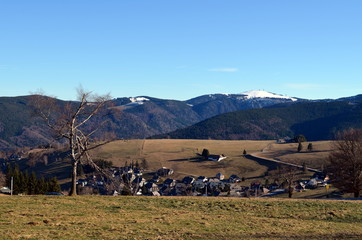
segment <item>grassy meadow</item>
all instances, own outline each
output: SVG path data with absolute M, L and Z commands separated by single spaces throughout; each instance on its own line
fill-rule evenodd
M 112 161 L 115 166 L 124 166 L 126 162 L 129 163 L 138 161 L 140 164 L 144 158 L 150 167 L 145 171 L 151 173 L 162 167 L 172 168 L 174 171 L 173 178 L 179 179 L 185 176 L 204 176 L 211 177 L 220 172 L 227 177 L 234 174 L 247 179 L 246 184 L 249 184 L 248 180 L 253 181 L 257 179 L 264 182 L 264 173 L 268 170 L 268 166 L 244 157 L 243 154 L 244 149 L 249 153 L 254 153 L 261 157 L 272 158 L 279 159 L 283 161 L 292 162 L 301 164 L 306 161 L 308 167 L 319 168 L 324 164 L 330 150 L 331 142 L 327 141 L 313 142 L 313 151 L 307 151 L 307 147 L 308 143 L 303 143 L 304 148 L 301 152 L 297 152 L 297 143 L 278 144 L 273 141 L 236 141 L 214 140 L 180 140 L 170 139 L 150 140 L 120 140 L 109 143 L 91 152 L 95 159 L 102 159 Z M 65 184 L 70 181 L 70 164 L 66 159 L 61 159 L 45 165 L 37 165 L 33 170 L 45 176 L 57 176 L 61 184 Z M 207 161 L 201 160 L 198 156 L 204 148 L 208 149 L 211 154 L 224 154 L 228 158 L 219 162 Z
M 297 143 L 292 143 L 278 144 L 273 141 L 236 141 L 214 140 L 196 140 L 156 139 L 150 140 L 120 140 L 109 143 L 91 152 L 95 159 L 102 159 L 112 161 L 115 166 L 123 166 L 127 163 L 146 160 L 149 166 L 145 174 L 154 172 L 158 169 L 162 167 L 172 168 L 175 173 L 171 176 L 176 179 L 180 179 L 185 176 L 205 176 L 210 177 L 214 176 L 219 172 L 223 173 L 226 177 L 235 174 L 246 179 L 245 186 L 254 181 L 265 181 L 264 173 L 269 169 L 268 163 L 261 163 L 243 156 L 244 149 L 249 153 L 253 153 L 261 157 L 279 159 L 283 161 L 303 164 L 305 161 L 308 167 L 320 169 L 325 162 L 331 148 L 331 142 L 327 141 L 313 142 L 313 151 L 308 151 L 307 146 L 309 142 L 303 143 L 304 148 L 301 152 L 297 152 Z M 59 182 L 65 186 L 69 183 L 71 166 L 69 162 L 65 159 L 58 159 L 60 160 L 50 162 L 46 165 L 42 164 L 37 165 L 32 169 L 41 175 L 48 176 L 57 176 Z M 227 156 L 227 159 L 217 162 L 201 160 L 198 155 L 204 148 L 208 149 L 211 154 L 223 154 Z M 310 173 L 305 176 L 308 179 L 312 173 Z M 28 164 L 24 161 L 23 165 Z
M 258 153 L 258 156 L 277 159 L 282 161 L 294 163 L 301 165 L 304 163 L 306 163 L 308 167 L 319 169 L 326 164 L 326 160 L 332 147 L 332 141 L 319 141 L 315 142 L 302 142 L 303 149 L 299 152 L 297 151 L 298 143 L 290 143 L 280 144 L 274 143 L 270 144 L 264 149 L 263 153 Z M 312 151 L 308 151 L 307 147 L 309 143 L 312 143 L 313 148 Z
M 76 197 L 54 196 L 0 196 L 0 239 L 291 239 L 362 239 L 362 201 L 301 200 L 294 200 L 268 199 L 184 197 L 144 197 L 80 196 Z
M 155 171 L 160 168 L 165 167 L 173 169 L 175 173 L 172 177 L 179 178 L 190 175 L 193 176 L 215 176 L 219 171 L 228 176 L 235 174 L 247 177 L 258 176 L 264 173 L 268 168 L 260 165 L 254 161 L 244 158 L 242 154 L 244 149 L 249 153 L 254 152 L 259 152 L 273 142 L 271 141 L 239 141 L 205 140 L 174 140 L 162 139 L 160 140 L 138 140 L 116 141 L 108 144 L 93 152 L 95 158 L 110 160 L 117 166 L 123 166 L 126 162 L 137 161 L 141 162 L 144 158 L 148 163 L 149 167 L 149 171 Z M 201 154 L 204 148 L 208 149 L 211 154 L 225 154 L 228 158 L 219 162 L 205 161 L 201 161 L 197 155 L 198 153 Z

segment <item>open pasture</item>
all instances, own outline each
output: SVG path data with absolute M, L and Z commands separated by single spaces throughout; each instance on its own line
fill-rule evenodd
M 149 171 L 155 171 L 160 168 L 164 167 L 171 168 L 175 171 L 174 177 L 180 177 L 188 175 L 195 176 L 213 176 L 220 172 L 227 176 L 235 174 L 247 177 L 258 176 L 264 173 L 268 168 L 243 157 L 244 148 L 248 153 L 255 152 L 260 152 L 273 141 L 239 141 L 205 140 L 173 140 L 163 139 L 161 140 L 138 140 L 116 141 L 106 145 L 94 152 L 95 158 L 110 160 L 117 166 L 123 166 L 125 162 L 129 163 L 138 161 L 140 163 L 144 158 L 149 166 Z M 224 154 L 228 158 L 219 162 L 201 160 L 199 156 L 204 148 L 209 150 L 210 154 Z
M 262 157 L 271 158 L 287 162 L 295 163 L 301 165 L 304 163 L 309 167 L 319 169 L 324 165 L 325 165 L 329 154 L 332 148 L 333 142 L 331 141 L 319 141 L 315 142 L 302 142 L 303 149 L 299 152 L 297 151 L 298 143 L 285 143 L 281 144 L 275 143 L 270 144 L 266 147 L 262 153 L 258 153 L 258 156 Z M 312 151 L 307 150 L 308 143 L 312 143 Z
M 56 196 L 1 196 L 0 201 L 0 239 L 126 239 L 362 239 L 362 201 L 350 201 L 269 199 L 182 197 L 167 197 L 83 196 L 74 197 Z

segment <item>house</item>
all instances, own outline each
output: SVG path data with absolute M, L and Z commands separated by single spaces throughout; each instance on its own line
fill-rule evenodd
M 154 192 L 158 192 L 159 190 L 158 186 L 154 183 L 152 182 L 148 182 L 144 185 L 147 190 L 148 193 L 152 194 Z
M 170 195 L 170 194 L 173 189 L 173 188 L 169 186 L 164 184 L 159 190 L 159 191 L 162 196 L 166 196 Z
M 186 184 L 187 185 L 191 184 L 196 180 L 192 177 L 188 176 L 186 177 L 184 177 L 182 181 L 182 183 Z
M 317 181 L 319 183 L 325 182 L 329 180 L 329 176 L 325 173 L 317 172 L 313 175 L 313 179 L 314 177 Z
M 157 175 L 162 176 L 167 176 L 172 175 L 174 171 L 171 169 L 169 169 L 165 167 L 162 168 L 157 170 Z
M 241 178 L 240 178 L 236 175 L 232 175 L 230 176 L 228 181 L 231 183 L 236 183 L 241 182 Z
M 305 190 L 306 186 L 304 182 L 302 181 L 300 181 L 295 188 L 296 191 L 300 192 L 304 190 Z
M 311 178 L 313 179 L 310 179 L 306 185 L 306 187 L 310 188 L 314 189 L 312 188 L 317 188 L 318 183 L 316 179 L 315 178 Z
M 208 178 L 204 176 L 199 176 L 196 180 L 196 181 L 207 182 L 208 180 Z
M 88 183 L 87 179 L 78 179 L 77 182 L 77 184 L 82 186 L 83 187 L 87 185 L 88 185 Z
M 174 187 L 176 183 L 177 182 L 173 179 L 169 178 L 165 180 L 163 184 L 170 187 Z
M 133 185 L 137 185 L 141 187 L 145 184 L 146 180 L 140 176 L 137 176 L 132 182 Z
M 217 178 L 220 180 L 224 180 L 225 176 L 221 173 L 217 173 L 216 175 L 216 179 Z
M 134 175 L 138 176 L 142 176 L 143 173 L 142 173 L 141 169 L 137 168 L 134 168 L 133 171 Z
M 174 193 L 172 193 L 173 195 L 178 196 L 184 196 L 188 194 L 186 194 L 188 187 L 188 185 L 182 182 L 177 182 L 174 188 Z
M 193 189 L 198 192 L 204 192 L 202 191 L 206 188 L 204 187 L 207 187 L 207 183 L 206 183 L 202 181 L 198 181 L 198 180 L 194 182 L 193 185 Z
M 224 154 L 220 154 L 222 155 L 210 155 L 208 156 L 208 160 L 214 161 L 218 161 L 218 162 L 223 160 L 227 158 L 228 157 L 224 156 Z
M 160 181 L 160 177 L 157 173 L 156 175 L 154 175 L 151 181 L 155 183 L 158 183 Z

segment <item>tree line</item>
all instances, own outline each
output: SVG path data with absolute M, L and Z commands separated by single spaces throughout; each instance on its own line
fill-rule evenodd
M 43 178 L 45 177 L 38 178 L 35 172 L 33 172 L 30 174 L 26 171 L 24 172 L 20 170 L 18 165 L 12 165 L 8 164 L 6 174 L 6 182 L 7 186 L 11 187 L 11 179 L 13 179 L 13 194 L 25 194 L 27 195 L 42 194 L 50 192 L 60 192 L 61 190 L 60 186 L 56 177 L 50 178 Z

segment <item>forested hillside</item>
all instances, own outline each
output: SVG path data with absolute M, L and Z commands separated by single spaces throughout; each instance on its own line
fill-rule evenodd
M 146 138 L 154 135 L 166 133 L 192 125 L 213 116 L 228 112 L 244 109 L 259 108 L 281 103 L 291 102 L 291 99 L 266 98 L 258 98 L 248 99 L 246 95 L 240 94 L 231 95 L 219 94 L 213 94 L 198 97 L 187 101 L 170 100 L 147 97 L 125 98 L 117 98 L 112 100 L 114 104 L 106 126 L 103 131 L 110 132 L 120 139 L 125 139 Z M 53 139 L 48 129 L 43 122 L 36 119 L 32 113 L 31 107 L 29 103 L 30 96 L 23 96 L 19 97 L 4 97 L 0 98 L 0 149 L 28 146 L 34 146 L 51 143 Z M 66 102 L 56 99 L 57 104 L 62 104 Z
M 343 101 L 333 101 L 329 102 L 304 102 L 292 104 L 275 106 L 268 108 L 239 111 L 223 114 L 201 122 L 192 126 L 163 135 L 155 136 L 154 138 L 198 139 L 230 139 L 234 140 L 239 139 L 259 140 L 263 139 L 276 139 L 286 137 L 292 137 L 298 134 L 302 134 L 306 136 L 308 140 L 325 140 L 332 139 L 337 131 L 351 127 L 362 128 L 362 105 L 360 101 L 355 102 Z

